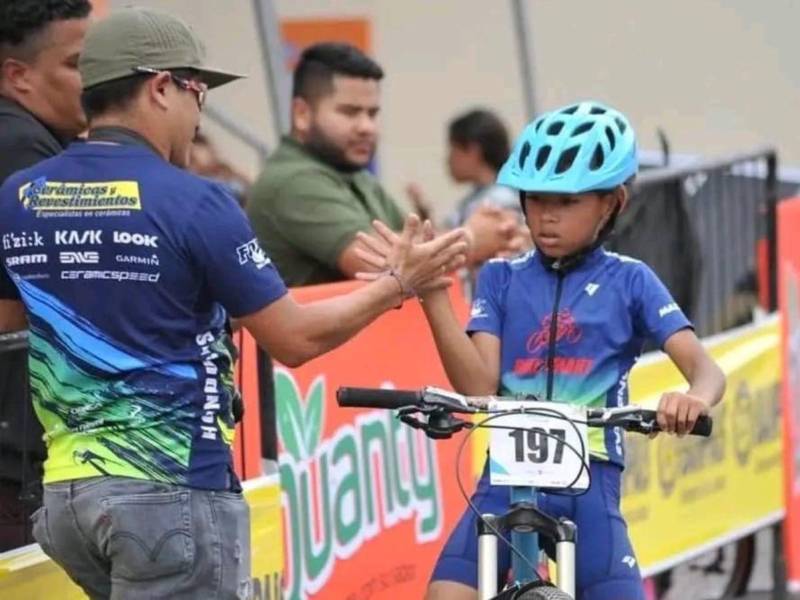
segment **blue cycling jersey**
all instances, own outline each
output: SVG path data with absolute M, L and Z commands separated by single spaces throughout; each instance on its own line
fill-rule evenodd
M 44 482 L 110 475 L 156 480 L 205 489 L 236 488 L 230 449 L 233 428 L 233 360 L 226 343 L 226 314 L 244 317 L 281 298 L 287 291 L 277 271 L 260 248 L 241 208 L 225 189 L 172 166 L 142 144 L 77 143 L 62 154 L 10 177 L 0 190 L 0 298 L 20 298 L 26 305 L 30 327 L 30 386 L 35 409 L 44 426 L 48 448 Z
M 539 252 L 533 251 L 514 259 L 491 260 L 481 269 L 467 329 L 470 333 L 487 332 L 501 339 L 501 372 L 499 392 L 504 395 L 531 394 L 547 400 L 597 407 L 625 405 L 628 399 L 627 377 L 648 338 L 661 347 L 672 334 L 691 325 L 664 285 L 647 265 L 637 260 L 596 248 L 570 269 L 559 269 Z M 590 450 L 593 456 L 624 464 L 622 436 L 620 430 L 590 430 Z

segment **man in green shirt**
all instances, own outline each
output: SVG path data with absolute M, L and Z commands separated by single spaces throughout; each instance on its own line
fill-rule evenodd
M 379 85 L 384 73 L 377 64 L 354 47 L 345 44 L 325 43 L 310 47 L 302 55 L 295 72 L 292 107 L 292 133 L 281 140 L 252 190 L 248 213 L 256 234 L 288 285 L 310 285 L 352 278 L 356 272 L 367 268 L 355 254 L 357 231 L 370 231 L 372 219 L 380 219 L 394 229 L 402 229 L 404 215 L 374 177 L 364 169 L 373 157 L 378 137 Z
M 294 74 L 292 109 L 292 129 L 269 158 L 251 193 L 248 214 L 256 234 L 289 286 L 317 284 L 352 278 L 359 271 L 369 270 L 369 266 L 357 256 L 356 232 L 371 230 L 372 219 L 379 219 L 398 232 L 403 227 L 404 214 L 366 168 L 374 155 L 379 134 L 377 119 L 380 107 L 380 82 L 383 76 L 381 67 L 354 47 L 338 43 L 323 43 L 308 47 L 301 56 Z M 477 264 L 498 253 L 513 251 L 516 222 L 514 213 L 488 206 L 480 208 L 464 225 L 471 242 L 470 263 Z

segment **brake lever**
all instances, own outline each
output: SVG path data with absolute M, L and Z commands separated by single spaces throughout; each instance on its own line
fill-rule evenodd
M 438 387 L 428 386 L 423 389 L 423 402 L 429 406 L 436 408 L 440 408 L 447 411 L 455 411 L 463 413 L 473 413 L 478 412 L 478 408 L 468 404 L 462 395 Z
M 639 415 L 637 416 L 632 416 L 626 417 L 624 427 L 626 431 L 643 434 L 651 434 L 660 431 L 660 428 L 654 419 L 644 419 Z
M 427 422 L 416 418 L 410 414 L 398 414 L 400 421 L 416 429 L 423 429 L 427 432 Z
M 421 429 L 425 432 L 427 436 L 433 439 L 449 439 L 455 433 L 465 428 L 469 428 L 474 427 L 472 423 L 456 418 L 439 408 L 435 407 L 429 407 L 421 408 L 409 407 L 398 411 L 398 416 L 402 422 L 416 429 Z M 416 413 L 427 415 L 427 420 L 423 420 L 413 416 Z
M 633 405 L 622 407 L 618 407 L 602 409 L 593 409 L 588 415 L 590 419 L 600 423 L 623 427 L 627 431 L 644 434 L 649 434 L 660 431 L 656 420 L 652 418 L 645 418 L 642 414 L 642 410 L 640 406 Z

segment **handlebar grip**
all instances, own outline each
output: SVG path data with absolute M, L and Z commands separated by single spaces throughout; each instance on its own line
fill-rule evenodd
M 713 418 L 707 415 L 700 415 L 695 423 L 693 429 L 689 432 L 690 434 L 705 437 L 710 437 L 713 429 Z M 656 422 L 656 416 L 657 412 L 655 410 L 649 411 L 641 411 L 646 420 L 652 420 L 655 424 L 656 431 L 661 431 Z
M 422 391 L 367 388 L 339 387 L 336 396 L 338 405 L 342 407 L 358 407 L 388 409 L 397 409 L 410 406 L 419 406 L 422 401 Z
M 700 415 L 693 428 L 690 434 L 699 436 L 708 437 L 711 435 L 713 428 L 713 421 L 712 417 L 705 415 Z

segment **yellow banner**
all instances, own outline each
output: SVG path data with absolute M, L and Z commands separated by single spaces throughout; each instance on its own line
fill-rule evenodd
M 623 509 L 642 570 L 646 574 L 656 573 L 708 549 L 761 527 L 780 518 L 783 513 L 782 453 L 780 387 L 780 332 L 777 317 L 760 325 L 745 327 L 708 341 L 707 346 L 728 377 L 724 401 L 713 411 L 714 429 L 711 438 L 660 436 L 654 439 L 632 434 L 627 436 L 627 466 L 624 476 Z M 646 357 L 631 373 L 631 403 L 655 407 L 663 391 L 687 388 L 683 378 L 665 355 L 658 354 Z
M 278 479 L 276 475 L 245 482 L 245 494 L 251 511 L 251 550 L 253 585 L 252 600 L 277 600 L 281 598 L 280 584 L 284 558 L 282 541 L 281 494 Z M 81 591 L 54 562 L 44 555 L 36 543 L 0 554 L 0 599 L 49 600 L 55 596 L 62 600 L 85 600 L 86 596 Z

